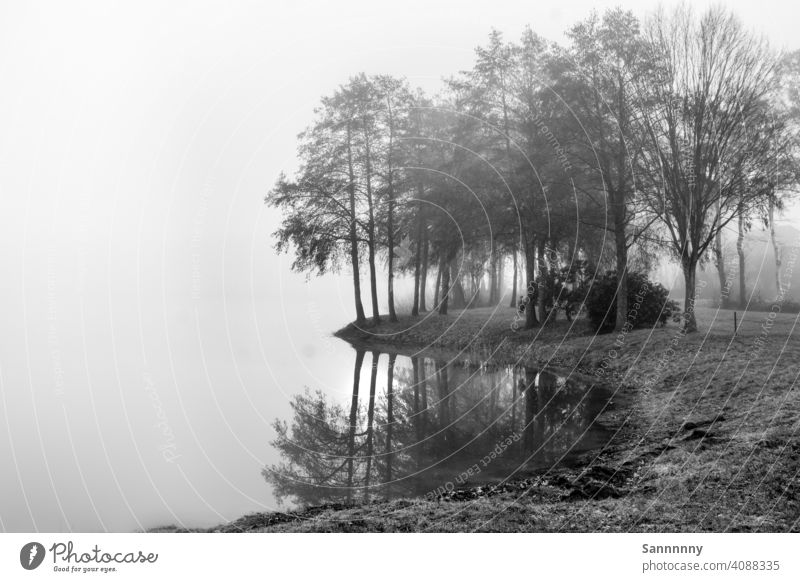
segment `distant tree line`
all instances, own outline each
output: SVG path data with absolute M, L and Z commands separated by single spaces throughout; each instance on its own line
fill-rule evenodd
M 616 273 L 616 327 L 624 326 L 628 313 L 628 273 L 648 270 L 655 261 L 669 255 L 679 262 L 685 280 L 684 326 L 693 332 L 697 265 L 714 260 L 721 282 L 726 279 L 722 231 L 734 223 L 742 234 L 755 219 L 773 225 L 775 211 L 797 185 L 798 54 L 779 55 L 723 8 L 713 8 L 698 16 L 685 6 L 670 12 L 656 11 L 644 23 L 620 8 L 592 15 L 569 30 L 567 47 L 546 41 L 527 28 L 518 42 L 510 42 L 493 30 L 485 46 L 477 48 L 473 67 L 446 80 L 442 93 L 430 97 L 394 76 L 358 74 L 321 101 L 312 124 L 299 137 L 299 169 L 293 177 L 282 175 L 265 200 L 283 213 L 276 249 L 294 253 L 293 269 L 322 274 L 346 267 L 352 272 L 356 322 L 367 323 L 362 286 L 368 287 L 370 321 L 379 323 L 379 286 L 385 285 L 389 319 L 396 322 L 395 279 L 399 274 L 414 279 L 411 313 L 498 304 L 511 269 L 511 306 L 523 295 L 524 327 L 532 328 L 553 318 L 573 282 L 603 268 Z M 367 265 L 368 285 L 361 280 L 362 265 Z

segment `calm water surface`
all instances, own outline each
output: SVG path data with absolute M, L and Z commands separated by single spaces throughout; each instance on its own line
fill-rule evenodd
M 446 360 L 354 350 L 349 395 L 309 389 L 292 397 L 292 415 L 278 422 L 274 444 L 281 458 L 263 472 L 279 499 L 303 504 L 423 495 L 456 487 L 506 479 L 531 470 L 549 468 L 569 460 L 577 454 L 607 444 L 611 434 L 595 420 L 610 400 L 610 390 L 553 373 L 523 367 L 470 365 L 461 359 Z
M 5 473 L 0 483 L 0 525 L 4 531 L 128 531 L 172 524 L 188 527 L 207 527 L 253 513 L 333 500 L 351 501 L 426 493 L 451 482 L 497 448 L 495 458 L 469 479 L 470 483 L 505 478 L 530 469 L 552 466 L 583 450 L 602 446 L 609 436 L 593 421 L 610 396 L 601 389 L 525 368 L 469 367 L 462 362 L 357 351 L 329 333 L 343 324 L 342 309 L 330 310 L 320 297 L 298 284 L 299 291 L 260 301 L 181 301 L 168 296 L 160 309 L 131 309 L 138 297 L 119 302 L 59 293 L 56 313 L 48 311 L 46 297 L 28 306 L 27 319 L 13 320 L 4 350 L 22 356 L 3 359 L 0 377 L 0 404 L 6 429 L 0 439 L 0 459 Z M 158 307 L 161 296 L 138 298 Z M 27 337 L 27 345 L 11 344 L 10 337 Z

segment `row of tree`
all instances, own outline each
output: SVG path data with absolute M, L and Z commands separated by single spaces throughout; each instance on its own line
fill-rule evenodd
M 283 222 L 276 233 L 278 251 L 294 251 L 294 270 L 323 273 L 350 266 L 357 323 L 367 322 L 362 300 L 361 265 L 368 265 L 371 320 L 379 322 L 379 261 L 385 264 L 389 319 L 396 321 L 395 278 L 399 273 L 414 277 L 412 315 L 431 307 L 445 315 L 451 302 L 460 307 L 499 302 L 505 265 L 512 265 L 511 304 L 516 305 L 520 274 L 524 288 L 525 326 L 529 328 L 554 316 L 560 287 L 545 284 L 575 264 L 617 269 L 616 326 L 624 325 L 628 312 L 628 271 L 648 269 L 654 260 L 669 253 L 681 265 L 687 290 L 684 308 L 687 331 L 695 330 L 694 306 L 696 270 L 700 263 L 712 258 L 725 279 L 722 232 L 731 223 L 743 228 L 757 215 L 772 221 L 774 210 L 797 184 L 797 54 L 782 58 L 726 11 L 716 7 L 697 17 L 686 5 L 670 13 L 656 11 L 642 26 L 632 13 L 617 9 L 592 16 L 570 29 L 568 47 L 547 42 L 527 28 L 518 42 L 508 42 L 495 30 L 486 45 L 477 49 L 473 68 L 447 80 L 443 92 L 433 98 L 411 89 L 405 80 L 387 76 L 357 75 L 323 100 L 310 127 L 299 136 L 300 168 L 294 177 L 281 176 L 266 201 L 283 212 Z M 436 274 L 432 306 L 426 295 L 434 270 Z

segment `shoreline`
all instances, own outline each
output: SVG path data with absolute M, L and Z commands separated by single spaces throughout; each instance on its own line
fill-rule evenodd
M 788 343 L 794 317 L 780 314 L 768 342 L 779 352 L 781 344 L 789 345 L 776 362 L 764 356 L 774 350 L 753 352 L 753 341 L 760 336 L 760 313 L 746 313 L 736 338 L 731 337 L 727 319 L 712 309 L 698 309 L 698 317 L 704 324 L 698 333 L 681 336 L 677 326 L 629 331 L 622 345 L 616 334 L 596 335 L 587 333 L 585 321 L 559 322 L 531 330 L 511 331 L 513 308 L 479 309 L 439 316 L 401 317 L 398 323 L 385 322 L 358 331 L 351 323 L 333 334 L 359 349 L 463 359 L 476 363 L 556 368 L 613 388 L 615 404 L 596 418 L 615 432 L 610 446 L 578 455 L 574 463 L 500 482 L 454 489 L 435 498 L 411 498 L 357 505 L 334 504 L 291 511 L 253 514 L 205 531 L 225 532 L 420 531 L 790 531 L 800 519 L 800 406 L 787 383 L 800 373 L 800 348 Z M 762 356 L 762 365 L 744 365 L 743 356 Z M 772 378 L 760 386 L 771 366 Z

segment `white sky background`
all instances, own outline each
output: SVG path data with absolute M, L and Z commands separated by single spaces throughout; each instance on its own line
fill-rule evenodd
M 240 466 L 241 432 L 232 441 L 215 418 L 220 401 L 181 401 L 179 397 L 205 382 L 215 390 L 263 379 L 265 366 L 272 380 L 266 393 L 294 381 L 285 364 L 300 366 L 319 351 L 312 340 L 352 319 L 352 297 L 346 276 L 305 282 L 270 250 L 277 218 L 261 201 L 281 171 L 294 169 L 295 137 L 310 121 L 319 98 L 360 71 L 407 76 L 412 84 L 435 92 L 441 78 L 472 66 L 475 46 L 484 43 L 492 26 L 515 40 L 528 22 L 539 35 L 555 40 L 593 8 L 621 5 L 641 14 L 656 3 L 569 1 L 553 2 L 453 2 L 73 2 L 4 2 L 0 3 L 0 307 L 3 331 L 0 335 L 0 423 L 9 426 L 0 440 L 0 468 L 17 467 L 22 487 L 35 497 L 34 487 L 81 488 L 81 482 L 64 476 L 76 462 L 68 436 L 112 470 L 99 477 L 87 470 L 88 490 L 113 489 L 133 446 L 154 451 L 160 435 L 135 434 L 134 443 L 114 430 L 126 422 L 122 410 L 150 425 L 153 412 L 142 391 L 151 375 L 186 455 L 190 456 L 190 418 L 197 435 L 213 435 L 205 447 L 224 475 Z M 745 22 L 788 50 L 799 47 L 796 9 L 791 1 L 730 2 Z M 236 418 L 245 431 L 289 410 L 284 399 L 259 406 L 241 405 L 259 424 Z M 20 491 L 6 491 L 0 484 L 0 505 L 24 506 Z M 211 478 L 186 462 L 187 479 L 199 483 Z M 63 514 L 46 492 L 41 495 L 54 519 Z M 251 505 L 220 507 L 230 519 Z M 353 373 L 344 367 L 330 372 L 330 382 Z M 47 466 L 29 460 L 54 449 Z M 153 485 L 143 482 L 131 496 L 146 495 Z M 0 529 L 30 526 L 8 518 Z M 130 527 L 123 517 L 106 527 Z M 82 525 L 54 522 L 51 530 Z M 137 472 L 118 479 L 135 481 Z M 260 462 L 263 450 L 248 461 Z

